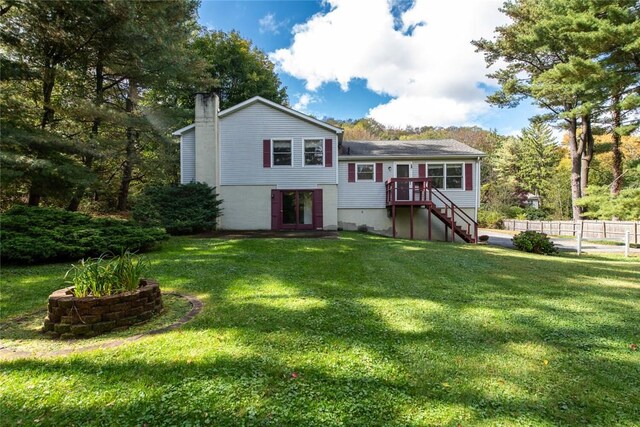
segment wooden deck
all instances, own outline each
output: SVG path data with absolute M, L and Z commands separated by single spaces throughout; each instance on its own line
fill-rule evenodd
M 455 240 L 456 235 L 469 243 L 477 243 L 477 223 L 465 212 L 438 189 L 433 186 L 430 178 L 421 177 L 417 178 L 391 178 L 386 181 L 386 206 L 391 209 L 393 236 L 396 237 L 396 209 L 402 207 L 408 207 L 410 212 L 410 238 L 413 239 L 414 231 L 414 207 L 423 207 L 428 209 L 430 213 L 427 217 L 428 239 L 432 240 L 432 215 L 440 220 L 450 232 L 451 242 Z M 450 236 L 446 231 L 445 236 Z

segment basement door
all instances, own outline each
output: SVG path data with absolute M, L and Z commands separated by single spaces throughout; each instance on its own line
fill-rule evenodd
M 323 225 L 322 208 L 322 190 L 272 190 L 271 196 L 272 202 L 272 230 L 307 230 L 322 229 Z

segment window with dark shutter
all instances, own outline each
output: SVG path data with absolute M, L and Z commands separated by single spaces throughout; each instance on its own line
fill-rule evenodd
M 323 159 L 324 155 L 323 150 L 323 139 L 303 139 L 304 157 L 304 166 L 323 166 Z
M 265 139 L 264 141 L 263 139 L 263 167 L 267 168 L 271 167 L 271 142 L 269 139 Z
M 325 139 L 325 167 L 332 167 L 333 165 L 333 144 L 332 139 Z
M 356 167 L 355 163 L 348 163 L 348 182 L 355 182 L 356 173 L 355 171 Z
M 272 166 L 292 166 L 292 140 L 273 140 L 273 157 Z
M 363 163 L 356 165 L 356 177 L 357 181 L 374 181 L 374 163 Z
M 473 189 L 473 167 L 472 163 L 465 163 L 465 190 L 468 191 L 472 191 Z
M 376 166 L 376 177 L 375 181 L 378 182 L 382 182 L 383 180 L 383 163 L 376 163 L 375 168 Z

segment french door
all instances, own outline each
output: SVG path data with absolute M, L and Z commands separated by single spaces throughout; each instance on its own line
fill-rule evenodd
M 322 228 L 322 190 L 272 190 L 272 229 L 277 230 L 308 230 Z

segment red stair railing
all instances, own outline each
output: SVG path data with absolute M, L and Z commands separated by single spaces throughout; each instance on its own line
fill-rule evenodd
M 477 243 L 478 237 L 477 222 L 472 219 L 465 211 L 460 208 L 440 190 L 433 186 L 431 178 L 391 178 L 386 181 L 386 202 L 387 206 L 400 205 L 414 205 L 429 204 L 436 209 L 444 209 L 443 215 L 448 219 L 451 230 L 452 242 L 455 236 L 456 220 L 456 214 L 458 219 L 466 225 L 466 234 L 473 237 L 473 241 Z M 399 200 L 397 196 L 399 182 L 401 184 L 407 183 L 407 187 L 403 186 L 403 190 L 408 189 L 409 198 L 406 200 Z M 438 206 L 439 203 L 444 206 Z

